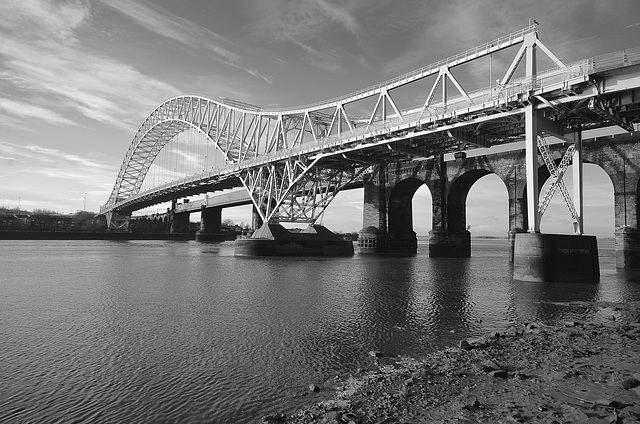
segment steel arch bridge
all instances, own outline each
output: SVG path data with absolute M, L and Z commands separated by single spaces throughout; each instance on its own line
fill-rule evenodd
M 565 64 L 539 41 L 537 24 L 525 28 L 433 64 L 373 86 L 326 101 L 294 108 L 268 109 L 228 99 L 215 100 L 193 95 L 175 97 L 164 102 L 149 114 L 137 131 L 125 156 L 111 194 L 101 213 L 107 215 L 109 228 L 125 225 L 131 211 L 176 198 L 235 187 L 245 187 L 262 221 L 315 222 L 340 190 L 361 184 L 361 179 L 377 165 L 417 158 L 429 158 L 446 153 L 488 147 L 522 140 L 525 132 L 525 109 L 531 105 L 557 127 L 560 135 L 572 128 L 586 129 L 614 125 L 633 131 L 633 125 L 639 121 L 637 111 L 640 100 L 638 89 L 623 87 L 610 84 L 610 75 L 620 69 L 630 69 L 637 73 L 640 60 L 639 48 Z M 164 147 L 179 134 L 187 131 L 198 131 L 225 159 L 223 168 L 205 170 L 141 191 L 148 171 Z M 516 45 L 520 46 L 500 80 L 488 87 L 467 92 L 452 72 L 456 68 Z M 435 81 L 413 106 L 400 109 L 394 90 L 430 78 Z M 546 72 L 536 72 L 536 52 L 537 47 L 551 59 L 556 67 Z M 513 78 L 520 63 L 526 56 L 527 76 Z M 351 112 L 352 106 L 364 100 L 370 102 L 356 114 Z M 456 89 L 452 97 L 447 90 L 452 86 Z

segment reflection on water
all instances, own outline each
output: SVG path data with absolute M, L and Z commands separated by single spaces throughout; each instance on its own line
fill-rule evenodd
M 368 350 L 379 350 L 391 355 L 422 355 L 467 337 L 480 335 L 521 321 L 584 318 L 593 313 L 565 304 L 572 301 L 597 300 L 615 301 L 640 300 L 640 273 L 616 272 L 613 244 L 600 241 L 602 278 L 599 284 L 528 283 L 512 281 L 506 241 L 473 240 L 473 257 L 461 259 L 429 258 L 424 244 L 417 256 L 408 258 L 358 256 L 351 258 L 234 258 L 232 244 L 148 241 L 115 242 L 103 241 L 2 241 L 0 247 L 0 336 L 4 342 L 0 354 L 0 422 L 82 421 L 119 422 L 179 421 L 184 422 L 253 422 L 262 415 L 278 410 L 292 410 L 314 400 L 308 397 L 292 397 L 311 383 L 320 383 L 332 375 L 346 375 L 369 364 Z

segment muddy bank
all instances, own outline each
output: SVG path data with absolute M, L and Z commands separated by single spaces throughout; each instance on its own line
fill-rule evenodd
M 459 346 L 432 354 L 420 360 L 408 358 L 374 358 L 378 365 L 375 370 L 331 384 L 335 393 L 331 400 L 322 401 L 292 415 L 277 413 L 262 418 L 264 423 L 554 423 L 640 423 L 640 302 L 619 304 L 579 302 L 570 305 L 597 310 L 595 318 L 587 322 L 568 321 L 549 323 L 530 323 L 482 338 L 462 341 Z M 313 386 L 310 390 L 326 389 Z

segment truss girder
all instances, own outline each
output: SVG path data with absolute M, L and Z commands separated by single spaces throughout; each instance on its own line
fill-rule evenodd
M 266 109 L 227 99 L 218 101 L 195 96 L 181 96 L 168 100 L 156 108 L 140 126 L 125 156 L 105 211 L 117 210 L 126 202 L 129 208 L 140 190 L 145 175 L 164 146 L 179 133 L 191 129 L 199 130 L 226 158 L 227 166 L 219 172 L 218 178 L 234 178 L 245 186 L 266 219 L 281 217 L 314 219 L 318 216 L 308 204 L 320 208 L 331 195 L 326 194 L 323 200 L 302 200 L 301 192 L 330 193 L 329 187 L 340 187 L 332 171 L 323 171 L 328 163 L 376 163 L 424 154 L 434 154 L 466 148 L 484 147 L 520 140 L 523 133 L 523 107 L 537 101 L 536 108 L 548 108 L 568 125 L 579 125 L 591 118 L 603 122 L 620 121 L 630 127 L 640 119 L 627 106 L 624 116 L 598 100 L 590 110 L 586 105 L 590 99 L 611 96 L 622 89 L 601 83 L 595 88 L 590 87 L 601 66 L 607 71 L 640 63 L 640 51 L 626 50 L 623 66 L 612 60 L 588 59 L 565 66 L 539 42 L 535 25 L 444 60 L 377 85 L 330 100 L 300 107 L 281 109 Z M 494 97 L 496 86 L 467 93 L 451 72 L 454 67 L 517 44 L 523 45 L 502 81 L 499 94 Z M 539 46 L 560 68 L 536 74 L 535 78 L 512 80 L 512 74 L 529 46 Z M 432 75 L 439 75 L 424 104 L 401 110 L 393 96 L 393 89 Z M 432 101 L 438 84 L 445 85 L 446 81 L 452 82 L 459 94 L 450 98 L 444 92 L 441 109 Z M 363 117 L 355 116 L 350 109 L 353 102 L 375 96 L 373 109 L 362 111 Z M 326 184 L 306 191 L 303 184 L 315 184 L 314 175 L 323 175 Z M 354 173 L 344 172 L 338 180 L 345 182 Z M 402 148 L 399 144 L 409 139 L 414 140 Z M 596 127 L 598 122 L 586 124 Z
M 358 168 L 352 167 L 342 167 L 336 168 L 316 166 L 317 159 L 310 162 L 292 159 L 284 162 L 248 169 L 240 174 L 240 179 L 251 197 L 256 210 L 264 222 L 277 222 L 281 221 L 314 223 L 321 215 L 324 210 L 342 188 L 350 183 L 362 173 L 367 166 Z

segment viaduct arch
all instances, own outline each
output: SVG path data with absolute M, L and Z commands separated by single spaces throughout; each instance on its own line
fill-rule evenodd
M 465 157 L 445 162 L 443 157 L 433 160 L 406 162 L 380 166 L 364 179 L 363 229 L 360 233 L 359 244 L 361 251 L 375 251 L 379 253 L 415 252 L 417 241 L 413 230 L 411 201 L 414 193 L 422 184 L 426 184 L 432 195 L 433 222 L 429 251 L 431 256 L 470 256 L 470 234 L 466 228 L 466 200 L 470 189 L 481 177 L 493 173 L 504 182 L 508 194 L 509 210 L 509 237 L 527 227 L 527 203 L 526 199 L 525 150 L 519 150 L 482 156 Z M 638 194 L 640 190 L 640 138 L 625 134 L 587 140 L 583 146 L 583 162 L 594 164 L 603 169 L 612 183 L 614 194 L 615 233 L 618 262 L 618 267 L 629 267 L 631 262 L 640 264 L 640 234 L 638 219 Z M 538 168 L 538 192 L 551 175 L 545 165 Z M 564 144 L 551 145 L 551 151 L 557 164 L 566 149 Z

